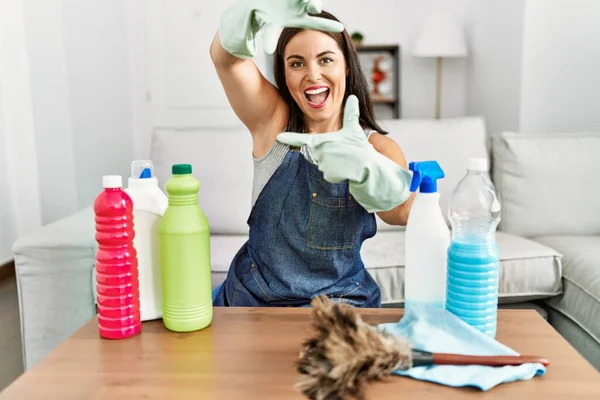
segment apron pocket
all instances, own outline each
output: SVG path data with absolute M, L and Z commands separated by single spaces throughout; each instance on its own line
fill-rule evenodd
M 357 281 L 351 281 L 351 283 L 344 286 L 339 287 L 329 291 L 331 293 L 324 293 L 331 299 L 339 302 L 343 302 L 359 307 L 368 302 L 370 297 L 370 293 L 366 286 Z
M 325 197 L 313 192 L 310 207 L 310 212 L 307 233 L 307 247 L 323 250 L 333 250 L 350 249 L 354 248 L 355 242 L 355 201 L 350 197 L 346 198 L 340 197 Z
M 282 296 L 276 293 L 268 284 L 263 277 L 261 273 L 255 265 L 251 263 L 249 274 L 245 276 L 242 282 L 247 289 L 256 297 L 260 298 L 264 302 L 268 304 L 279 305 L 291 305 L 303 303 L 307 301 L 303 299 L 293 299 Z

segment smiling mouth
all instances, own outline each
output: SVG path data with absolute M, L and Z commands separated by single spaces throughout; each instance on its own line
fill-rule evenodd
M 331 89 L 324 87 L 312 90 L 305 90 L 304 94 L 309 104 L 313 108 L 319 108 L 323 107 L 326 103 Z

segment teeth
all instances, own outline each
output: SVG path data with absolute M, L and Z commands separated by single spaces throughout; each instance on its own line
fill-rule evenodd
M 324 92 L 328 90 L 329 89 L 324 87 L 322 88 L 321 88 L 313 90 L 308 90 L 304 92 L 307 94 L 313 95 L 318 94 Z

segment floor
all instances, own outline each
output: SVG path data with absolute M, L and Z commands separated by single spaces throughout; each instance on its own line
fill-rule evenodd
M 23 362 L 22 358 L 17 290 L 15 275 L 11 275 L 0 278 L 0 392 L 23 372 Z

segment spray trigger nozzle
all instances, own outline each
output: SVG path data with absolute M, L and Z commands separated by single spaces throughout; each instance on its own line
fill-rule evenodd
M 423 161 L 419 162 L 411 162 L 409 165 L 409 170 L 413 171 L 413 177 L 411 183 L 410 192 L 416 192 L 418 188 L 421 193 L 432 193 L 437 192 L 437 180 L 445 177 L 444 173 L 437 161 Z

